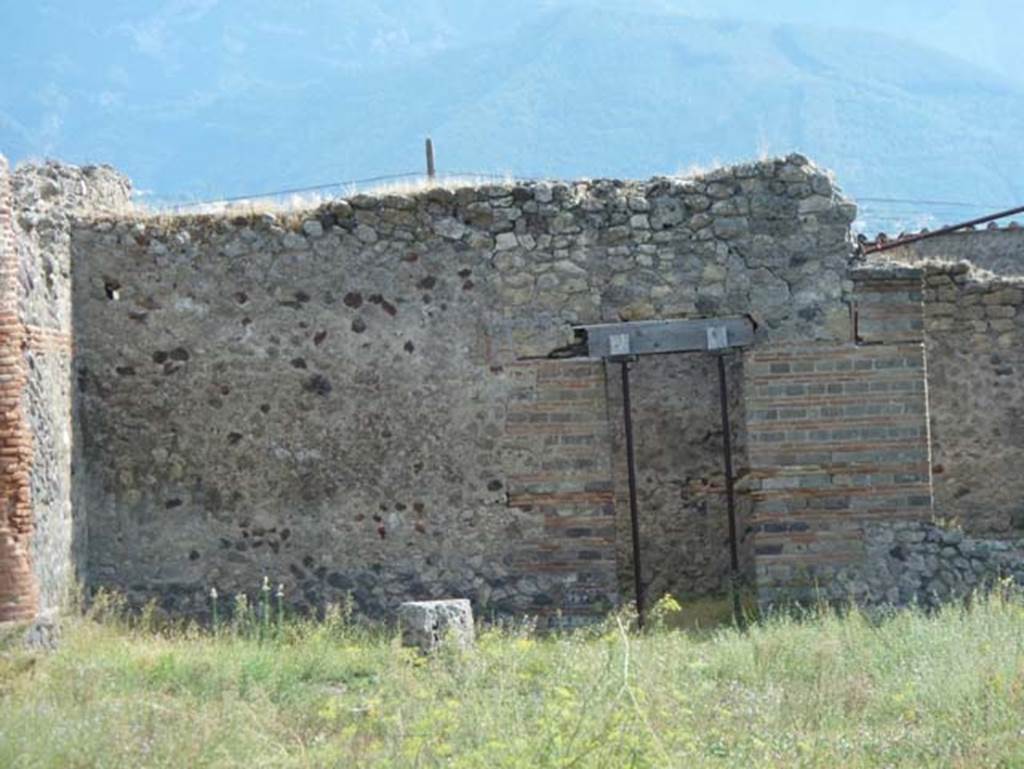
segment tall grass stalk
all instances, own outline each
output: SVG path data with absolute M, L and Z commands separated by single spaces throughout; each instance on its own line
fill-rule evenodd
M 218 592 L 215 587 L 212 587 L 210 591 L 211 611 L 211 625 L 212 631 L 215 635 L 219 632 L 220 626 L 218 599 Z
M 270 601 L 271 589 L 268 577 L 264 576 L 262 586 L 260 591 L 259 608 L 259 638 L 261 642 L 269 636 L 270 620 Z
M 278 632 L 284 627 L 284 601 L 285 593 L 283 584 L 279 584 L 275 594 L 277 606 L 277 628 Z

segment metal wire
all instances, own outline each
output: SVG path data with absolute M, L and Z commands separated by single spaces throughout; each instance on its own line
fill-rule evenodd
M 352 187 L 406 179 L 450 180 L 460 178 L 469 178 L 517 181 L 537 181 L 544 177 L 474 171 L 452 171 L 439 174 L 432 178 L 420 171 L 411 171 L 279 189 L 275 190 L 205 199 L 192 202 L 170 204 L 164 207 L 172 211 L 252 200 L 272 198 L 345 187 Z M 862 212 L 861 219 L 868 223 L 896 225 L 908 225 L 917 220 L 938 218 L 936 212 L 918 209 L 894 211 L 893 206 L 927 206 L 954 207 L 992 210 L 1000 207 L 984 203 L 877 196 L 854 196 L 855 200 Z

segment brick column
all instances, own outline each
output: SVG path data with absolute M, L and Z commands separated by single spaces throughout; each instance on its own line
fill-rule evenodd
M 22 398 L 26 383 L 25 361 L 22 353 L 23 327 L 18 316 L 17 297 L 18 261 L 10 177 L 6 160 L 0 156 L 0 621 L 29 619 L 35 616 L 38 603 L 38 591 L 31 565 L 30 545 L 33 526 L 30 498 L 30 470 L 32 459 L 31 433 L 24 414 Z
M 864 562 L 864 526 L 874 520 L 925 520 L 931 517 L 932 505 L 923 345 L 919 341 L 894 344 L 817 344 L 759 349 L 750 354 L 745 364 L 747 423 L 753 505 L 751 524 L 755 539 L 755 565 L 761 602 L 812 599 L 819 589 L 827 595 L 833 579 L 842 568 Z
M 602 362 L 529 361 L 515 364 L 513 373 L 518 385 L 507 410 L 506 444 L 509 457 L 516 456 L 508 478 L 508 506 L 519 511 L 521 536 L 509 563 L 527 602 L 517 609 L 561 625 L 584 624 L 600 617 L 619 602 L 616 569 L 614 495 L 604 371 Z

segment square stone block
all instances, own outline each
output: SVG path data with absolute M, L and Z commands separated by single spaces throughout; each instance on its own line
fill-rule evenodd
M 431 652 L 446 642 L 451 642 L 462 648 L 471 645 L 474 639 L 474 626 L 470 602 L 466 598 L 434 601 L 407 602 L 400 605 L 398 615 L 403 645 L 416 647 L 425 652 Z

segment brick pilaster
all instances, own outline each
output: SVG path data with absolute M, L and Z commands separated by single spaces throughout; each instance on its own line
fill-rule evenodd
M 804 597 L 807 592 L 826 587 L 839 568 L 864 560 L 864 524 L 873 520 L 922 520 L 932 515 L 932 481 L 930 472 L 923 344 L 916 341 L 898 344 L 854 345 L 807 344 L 799 347 L 757 349 L 750 354 L 745 367 L 747 420 L 753 512 L 750 522 L 755 538 L 754 556 L 759 591 L 763 601 Z
M 32 436 L 24 409 L 23 399 L 27 378 L 23 347 L 26 342 L 26 329 L 18 317 L 18 260 L 12 194 L 7 162 L 0 156 L 0 621 L 30 619 L 36 614 L 38 603 L 38 590 L 31 564 L 31 539 L 33 527 L 30 487 L 30 471 L 33 457 Z
M 515 364 L 514 373 L 519 385 L 507 411 L 505 432 L 509 448 L 520 456 L 517 471 L 508 476 L 508 504 L 526 518 L 524 535 L 511 564 L 517 576 L 541 587 L 523 609 L 535 615 L 574 625 L 601 616 L 617 603 L 614 496 L 603 366 L 598 362 L 530 361 Z

